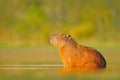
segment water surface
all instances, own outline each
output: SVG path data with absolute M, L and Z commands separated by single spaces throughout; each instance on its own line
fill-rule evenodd
M 0 65 L 0 80 L 22 80 L 20 79 L 25 80 L 31 80 L 35 79 L 33 80 L 40 79 L 38 80 L 43 79 L 52 80 L 54 79 L 59 80 L 63 79 L 64 80 L 68 79 L 70 80 L 79 79 L 77 80 L 82 79 L 86 80 L 89 79 L 89 80 L 92 79 L 102 80 L 100 79 L 107 80 L 119 80 L 120 78 L 119 76 L 120 72 L 120 67 L 116 65 L 108 65 L 106 69 L 104 69 L 93 71 L 82 71 L 76 70 L 72 69 L 74 70 L 68 68 L 68 69 L 63 67 L 63 65 L 59 64 L 61 65 Z
M 20 51 L 1 51 L 0 54 L 0 80 L 81 80 L 79 79 L 84 80 L 120 80 L 120 53 L 118 52 L 104 52 L 103 55 L 105 58 L 107 62 L 107 67 L 104 69 L 97 70 L 91 71 L 82 71 L 78 69 L 70 68 L 64 68 L 63 64 L 62 63 L 58 53 L 54 52 L 44 52 L 26 51 L 28 52 Z

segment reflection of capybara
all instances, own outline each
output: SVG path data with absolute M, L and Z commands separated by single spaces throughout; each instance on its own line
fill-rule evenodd
M 105 68 L 106 66 L 106 62 L 103 56 L 96 50 L 92 48 L 76 44 L 78 43 L 76 42 L 75 41 L 70 35 L 66 34 L 53 34 L 52 36 L 51 34 L 50 41 L 53 45 L 54 45 L 59 47 L 60 53 L 61 58 L 66 68 L 67 67 L 79 67 L 81 69 L 94 69 Z

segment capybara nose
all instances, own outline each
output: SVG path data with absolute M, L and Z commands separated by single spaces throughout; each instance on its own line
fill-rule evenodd
M 53 41 L 53 37 L 54 37 L 58 34 L 52 34 L 50 37 L 50 41 L 51 45 Z
M 54 38 L 53 37 L 57 35 L 58 34 L 53 34 L 50 36 L 50 40 Z

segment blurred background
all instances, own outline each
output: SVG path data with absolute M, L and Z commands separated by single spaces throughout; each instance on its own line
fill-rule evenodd
M 72 80 L 79 79 L 89 80 L 87 79 L 96 80 L 120 80 L 119 73 L 120 75 L 120 0 L 0 0 L 0 80 L 38 80 L 42 79 L 51 80 L 55 79 L 58 80 L 63 80 L 70 79 L 68 80 L 74 79 Z M 66 33 L 72 35 L 78 43 L 84 45 L 88 46 L 93 47 L 102 53 L 102 54 L 105 58 L 107 63 L 107 67 L 106 69 L 96 73 L 92 75 L 86 74 L 78 75 L 74 74 L 70 75 L 61 75 L 55 73 L 60 73 L 58 69 L 62 68 L 58 64 L 62 65 L 62 62 L 59 56 L 58 49 L 59 48 L 55 47 L 49 43 L 49 39 L 50 35 L 55 33 Z M 53 76 L 54 74 L 54 77 L 50 77 Z
M 38 47 L 50 45 L 49 42 L 49 36 L 54 33 L 65 33 L 70 34 L 81 44 L 85 44 L 106 49 L 104 48 L 113 49 L 120 49 L 120 14 L 119 16 L 120 12 L 119 0 L 69 0 L 0 0 L 0 48 L 8 48 L 15 47 L 13 48 L 20 47 Z

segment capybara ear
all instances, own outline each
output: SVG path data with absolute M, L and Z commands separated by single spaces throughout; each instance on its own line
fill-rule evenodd
M 68 34 L 65 36 L 70 40 L 72 37 Z

